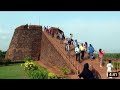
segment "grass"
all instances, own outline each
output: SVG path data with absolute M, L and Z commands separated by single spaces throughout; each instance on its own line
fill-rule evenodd
M 120 53 L 105 53 L 104 58 L 108 58 L 115 59 L 120 59 Z
M 25 72 L 23 67 L 21 67 L 21 63 L 15 63 L 17 64 L 13 63 L 15 64 L 10 64 L 7 66 L 1 65 L 0 68 L 0 79 L 29 79 L 26 73 Z

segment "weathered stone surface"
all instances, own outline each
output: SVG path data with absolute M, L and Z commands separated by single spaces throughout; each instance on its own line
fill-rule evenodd
M 29 28 L 24 27 L 24 25 L 21 26 L 15 29 L 15 31 L 12 39 L 8 50 L 5 58 L 8 59 L 15 61 L 19 60 L 23 60 L 24 58 L 29 57 L 33 59 L 38 60 L 40 55 L 41 44 L 42 30 L 42 26 L 32 25 L 29 26 Z
M 33 59 L 34 60 L 38 60 L 43 63 L 47 68 L 48 66 L 52 68 L 56 67 L 57 70 L 58 68 L 61 73 L 61 68 L 65 66 L 67 66 L 71 71 L 72 69 L 67 59 L 64 58 L 66 57 L 59 52 L 59 48 L 56 48 L 56 45 L 52 42 L 56 42 L 53 40 L 55 39 L 51 37 L 51 39 L 47 36 L 47 32 L 46 34 L 42 31 L 42 27 L 40 26 L 38 26 L 32 25 L 27 28 L 28 27 L 23 25 L 21 26 L 16 28 L 8 50 L 7 51 L 6 57 L 4 58 L 9 59 L 12 61 L 22 61 L 24 58 L 29 57 Z M 55 33 L 60 32 L 61 32 L 60 29 L 58 29 L 54 28 L 54 30 L 57 32 Z

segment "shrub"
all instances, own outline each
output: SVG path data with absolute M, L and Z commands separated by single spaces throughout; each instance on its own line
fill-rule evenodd
M 23 66 L 28 75 L 31 79 L 59 79 L 63 77 L 59 77 L 53 73 L 48 72 L 47 69 L 44 68 L 37 64 L 38 63 L 32 62 L 34 61 L 30 58 L 25 58 L 24 61 L 25 59 L 25 63 L 20 65 Z M 68 73 L 68 69 L 64 68 L 63 69 L 64 73 L 67 74 Z
M 118 61 L 117 65 L 118 63 L 118 70 L 120 67 L 120 63 Z
M 113 66 L 115 70 L 116 69 L 117 71 L 117 62 L 114 62 Z
M 47 79 L 48 77 L 48 71 L 46 69 L 39 66 L 38 68 L 38 65 L 36 63 L 35 64 L 31 58 L 25 58 L 24 61 L 25 59 L 25 63 L 20 65 L 23 66 L 25 71 L 27 72 L 28 76 L 32 79 Z
M 11 62 L 11 60 L 7 59 L 7 61 L 6 59 L 4 63 L 6 66 L 9 65 Z
M 0 65 L 4 64 L 3 63 L 3 58 L 0 58 Z
M 26 61 L 30 62 L 33 61 L 32 58 L 28 57 L 26 58 L 24 58 L 24 62 L 28 62 Z
M 47 79 L 48 78 L 48 74 L 47 70 L 46 70 L 43 68 L 36 70 L 29 70 L 28 72 L 28 76 L 32 79 Z
M 53 73 L 48 73 L 48 79 L 58 79 L 58 76 Z
M 63 72 L 66 76 L 69 72 L 70 74 L 70 71 L 65 65 L 62 69 Z
M 38 68 L 38 66 L 34 63 L 32 62 L 34 61 L 27 61 L 22 65 L 24 65 L 24 69 L 27 70 L 37 70 Z

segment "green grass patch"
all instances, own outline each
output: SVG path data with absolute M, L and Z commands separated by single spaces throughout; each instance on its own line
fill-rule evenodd
M 15 63 L 13 64 L 9 64 L 8 66 L 2 65 L 0 65 L 0 79 L 29 79 L 28 76 L 24 70 L 24 69 L 25 68 L 21 67 L 21 63 Z

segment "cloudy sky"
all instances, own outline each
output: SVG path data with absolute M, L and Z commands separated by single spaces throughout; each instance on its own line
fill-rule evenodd
M 9 12 L 4 11 L 0 11 L 0 50 L 2 50 L 4 51 L 8 49 L 10 42 L 14 32 L 15 28 L 19 26 L 27 23 L 30 24 L 35 24 L 39 25 L 40 24 L 44 26 L 54 26 L 58 27 L 64 31 L 66 36 L 69 36 L 70 33 L 73 33 L 74 39 L 78 39 L 78 41 L 83 42 L 87 41 L 89 45 L 91 43 L 95 48 L 97 50 L 100 48 L 104 49 L 107 52 L 120 52 L 120 12 L 118 11 L 77 11 L 70 11 L 72 12 L 64 11 L 33 11 L 29 12 L 25 11 L 7 11 Z

